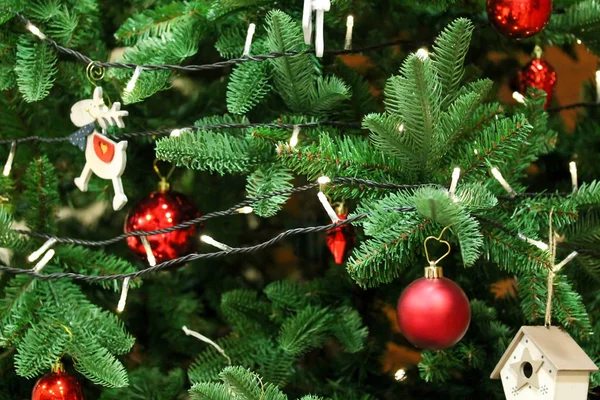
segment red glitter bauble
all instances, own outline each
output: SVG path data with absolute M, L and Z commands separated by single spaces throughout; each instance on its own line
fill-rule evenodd
M 346 255 L 355 242 L 355 232 L 350 224 L 343 225 L 333 228 L 327 231 L 327 238 L 326 236 L 327 245 L 334 257 L 335 264 L 342 264 Z M 339 220 L 345 220 L 348 214 L 344 213 L 338 215 Z
M 152 231 L 171 227 L 200 216 L 200 212 L 186 196 L 180 193 L 172 191 L 157 191 L 139 201 L 132 209 L 126 218 L 124 231 Z M 163 234 L 152 235 L 147 238 L 157 263 L 177 258 L 188 253 L 192 247 L 197 226 L 190 227 Z M 141 240 L 136 236 L 127 237 L 127 243 L 130 249 L 142 259 L 147 260 L 147 255 Z
M 84 400 L 83 392 L 79 383 L 75 377 L 61 370 L 59 371 L 48 374 L 40 378 L 35 385 L 32 394 L 32 400 Z
M 499 32 L 508 37 L 519 39 L 525 38 L 534 35 L 543 29 L 548 22 L 550 18 L 552 10 L 552 0 L 487 0 L 487 9 L 489 20 Z
M 453 346 L 464 336 L 470 324 L 471 314 L 469 301 L 463 290 L 454 282 L 446 278 L 441 277 L 437 278 L 421 278 L 411 283 L 403 292 L 399 299 L 397 306 L 397 316 L 400 330 L 409 342 L 418 347 L 429 350 L 442 350 Z
M 539 58 L 533 60 L 522 69 L 519 73 L 519 91 L 524 94 L 529 87 L 534 87 L 542 90 L 546 92 L 546 102 L 543 108 L 546 108 L 550 103 L 557 80 L 557 74 L 552 66 L 544 60 Z

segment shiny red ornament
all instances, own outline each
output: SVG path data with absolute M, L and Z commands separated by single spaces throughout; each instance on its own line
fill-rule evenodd
M 61 368 L 57 372 L 53 372 L 40 378 L 35 385 L 32 394 L 32 400 L 84 400 L 83 392 L 79 383 L 75 377 L 67 373 Z
M 557 80 L 557 74 L 553 67 L 549 63 L 542 59 L 537 58 L 533 60 L 522 69 L 519 73 L 519 91 L 524 94 L 529 87 L 534 87 L 542 90 L 546 92 L 546 102 L 543 108 L 547 108 L 550 103 Z
M 397 306 L 397 317 L 400 330 L 409 342 L 418 347 L 429 350 L 442 350 L 451 347 L 461 340 L 467 331 L 470 323 L 471 315 L 470 303 L 463 290 L 453 281 L 441 276 L 441 268 L 437 267 L 436 273 L 414 281 L 404 290 L 399 299 Z M 432 272 L 427 267 L 426 272 Z
M 326 242 L 334 258 L 336 264 L 342 264 L 346 255 L 354 244 L 355 240 L 355 234 L 351 225 L 348 224 L 336 227 L 327 231 Z M 348 214 L 344 213 L 338 215 L 339 220 L 345 220 Z
M 126 217 L 124 231 L 127 232 L 140 230 L 149 231 L 172 227 L 186 221 L 199 217 L 200 213 L 186 195 L 172 191 L 156 191 L 139 201 L 132 209 Z M 147 238 L 157 263 L 177 258 L 188 253 L 193 246 L 197 225 L 167 233 L 148 236 Z M 127 238 L 127 244 L 134 253 L 142 259 L 147 260 L 147 254 L 139 237 L 132 236 Z
M 546 25 L 550 18 L 552 10 L 552 0 L 487 0 L 487 12 L 490 21 L 499 32 L 508 37 L 519 39 L 525 38 L 533 35 L 541 31 Z

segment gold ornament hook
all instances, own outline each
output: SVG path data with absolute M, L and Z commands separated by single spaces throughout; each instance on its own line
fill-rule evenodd
M 425 239 L 424 244 L 425 255 L 430 267 L 435 267 L 437 264 L 439 262 L 450 254 L 451 250 L 451 246 L 449 242 L 441 239 L 445 232 L 447 230 L 452 226 L 450 225 L 444 228 L 441 232 L 439 236 L 435 237 L 436 236 L 430 236 Z M 430 258 L 427 246 L 427 242 L 430 240 L 435 240 L 446 245 L 448 249 L 446 253 L 436 260 L 432 261 Z
M 171 177 L 176 167 L 176 165 L 172 165 L 171 169 L 170 170 L 166 176 L 163 176 L 158 166 L 159 159 L 155 159 L 153 163 L 153 168 L 160 180 L 159 183 L 159 191 L 164 192 L 169 190 L 170 186 L 171 185 L 167 182 Z
M 103 79 L 106 71 L 104 67 L 100 66 L 97 62 L 93 61 L 87 65 L 86 70 L 86 76 L 88 80 L 93 86 L 97 86 L 95 82 Z
M 62 357 L 66 354 L 66 349 L 59 358 L 57 358 L 56 362 L 52 365 L 51 370 L 54 373 L 59 373 L 65 370 L 61 361 Z M 51 324 L 51 326 L 57 325 L 61 327 L 66 331 L 69 336 L 69 342 L 70 344 L 73 340 L 73 334 L 71 330 L 65 325 L 60 322 L 56 321 Z

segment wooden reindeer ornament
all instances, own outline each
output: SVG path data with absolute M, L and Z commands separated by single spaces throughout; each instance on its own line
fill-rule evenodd
M 127 141 L 114 142 L 104 135 L 96 131 L 96 122 L 104 130 L 111 126 L 124 127 L 123 117 L 128 115 L 127 111 L 120 110 L 120 102 L 115 102 L 110 109 L 104 104 L 102 88 L 96 87 L 93 94 L 93 99 L 82 100 L 73 105 L 70 116 L 73 123 L 81 128 L 69 137 L 70 142 L 85 151 L 86 163 L 79 177 L 74 180 L 76 186 L 83 192 L 88 191 L 88 183 L 93 173 L 103 179 L 112 180 L 115 195 L 112 203 L 114 211 L 122 208 L 128 200 L 124 192 L 121 177 L 125 169 L 127 160 L 126 150 L 128 145 Z

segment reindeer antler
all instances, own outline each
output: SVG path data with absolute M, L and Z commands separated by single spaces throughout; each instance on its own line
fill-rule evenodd
M 98 113 L 93 113 L 98 123 L 103 129 L 107 129 L 108 126 L 113 126 L 115 125 L 123 129 L 125 125 L 123 121 L 123 117 L 128 116 L 128 111 L 120 110 L 121 102 L 115 102 L 110 109 L 104 104 L 102 87 L 97 87 L 94 91 L 92 103 L 94 107 L 98 109 Z

